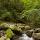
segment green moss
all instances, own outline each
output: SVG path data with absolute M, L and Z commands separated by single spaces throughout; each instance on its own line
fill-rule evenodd
M 7 29 L 6 32 L 6 36 L 7 38 L 11 38 L 14 34 L 11 29 Z
M 8 40 L 10 40 L 10 38 L 5 39 Z

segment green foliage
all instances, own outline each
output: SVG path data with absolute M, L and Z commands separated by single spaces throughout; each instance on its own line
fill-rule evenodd
M 35 8 L 38 9 L 40 8 L 40 0 L 22 0 L 23 3 L 24 1 L 24 5 L 26 10 L 35 9 Z
M 25 9 L 22 13 L 24 14 L 21 16 L 24 16 L 22 19 L 24 22 L 32 24 L 31 23 L 33 23 L 33 25 L 37 26 L 38 27 L 39 26 L 40 28 L 40 9 L 35 9 L 27 11 Z
M 27 25 L 28 23 L 29 26 L 36 27 L 40 27 L 40 0 L 0 0 L 0 21 L 2 19 L 3 20 L 14 22 L 18 22 L 18 21 L 26 24 Z M 5 27 L 3 28 L 9 28 L 6 30 L 6 34 L 5 34 L 7 39 L 6 40 L 10 40 L 10 39 L 14 34 L 12 31 L 13 29 L 16 33 L 16 31 L 20 31 L 24 30 L 24 27 L 26 31 L 26 27 L 27 28 L 27 29 L 31 27 L 27 27 L 24 25 L 25 27 L 19 26 L 21 27 L 18 26 L 20 25 L 16 26 L 18 25 L 14 26 L 11 26 L 4 23 L 2 23 L 0 22 L 0 26 L 4 27 L 3 26 Z M 0 38 L 0 40 L 5 40 L 3 38 Z M 2 25 L 1 26 L 1 24 L 2 24 Z
M 5 20 L 3 19 L 7 20 L 11 20 L 10 19 L 12 16 L 11 12 L 9 12 L 5 9 L 1 9 L 0 12 L 0 19 Z
M 40 7 L 40 0 L 0 0 L 0 19 L 4 20 L 2 19 L 6 20 L 4 19 L 9 20 L 15 21 L 14 20 L 20 21 L 26 23 L 32 23 L 36 25 L 38 25 L 39 24 L 40 26 L 40 11 L 39 13 L 40 9 L 39 11 Z M 36 16 L 35 17 L 35 15 L 36 15 Z

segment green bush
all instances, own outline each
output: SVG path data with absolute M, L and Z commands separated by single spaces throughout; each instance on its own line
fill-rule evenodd
M 23 3 L 24 1 L 24 5 L 26 10 L 35 9 L 35 8 L 38 9 L 40 8 L 40 0 L 22 0 Z
M 38 27 L 39 26 L 40 28 L 40 9 L 35 9 L 27 11 L 25 9 L 22 13 L 24 14 L 21 16 L 24 16 L 21 20 L 25 22 L 23 23 L 27 23 L 31 24 L 31 23 L 36 27 L 37 26 Z

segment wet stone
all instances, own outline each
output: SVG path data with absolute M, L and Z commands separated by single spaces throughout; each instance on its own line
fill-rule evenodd
M 0 32 L 0 37 L 4 36 L 5 34 L 5 33 L 2 29 Z

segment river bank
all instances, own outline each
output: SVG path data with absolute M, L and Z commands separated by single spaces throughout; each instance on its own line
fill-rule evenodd
M 25 33 L 28 37 L 32 37 L 36 40 L 40 40 L 40 28 L 32 28 L 31 26 L 24 24 L 20 23 L 16 23 L 4 22 L 0 22 L 0 38 L 1 40 L 2 36 L 7 37 L 2 39 L 6 40 L 5 39 L 7 40 L 8 37 L 8 40 L 14 40 L 12 39 L 17 40 L 23 35 L 21 34 Z M 21 40 L 21 39 L 20 38 L 20 40 Z M 26 39 L 25 38 L 25 40 L 26 40 Z

